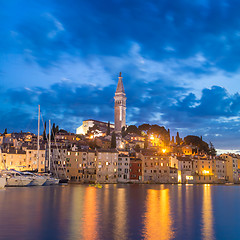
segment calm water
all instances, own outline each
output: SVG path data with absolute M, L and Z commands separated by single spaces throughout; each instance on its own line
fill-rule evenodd
M 16 188 L 9 188 L 5 190 L 0 190 L 0 239 L 32 239 L 36 240 L 49 239 L 85 239 L 89 240 L 100 239 L 194 239 L 240 239 L 240 186 L 192 185 L 183 186 L 179 185 L 104 185 L 103 190 L 83 185 L 68 185 L 68 186 Z

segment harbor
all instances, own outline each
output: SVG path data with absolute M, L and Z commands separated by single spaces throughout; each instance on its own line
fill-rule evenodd
M 73 184 L 41 187 L 8 188 L 0 191 L 0 202 L 1 206 L 0 223 L 0 240 L 15 239 L 31 239 L 40 240 L 45 239 L 49 240 L 82 239 L 97 239 L 101 240 L 110 239 L 160 239 L 164 240 L 177 239 L 193 239 L 197 240 L 204 239 L 231 239 L 235 240 L 239 239 L 240 230 L 238 226 L 240 221 L 240 210 L 238 202 L 240 195 L 240 185 L 234 185 L 229 186 L 221 185 L 167 185 L 145 184 L 104 184 L 102 189 L 87 185 Z M 223 207 L 222 202 L 228 205 Z

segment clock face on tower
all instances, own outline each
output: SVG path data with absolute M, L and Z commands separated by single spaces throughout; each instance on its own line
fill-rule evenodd
M 116 90 L 114 100 L 115 98 L 115 112 L 114 117 L 115 127 L 115 131 L 116 133 L 120 133 L 122 129 L 122 127 L 125 127 L 126 125 L 126 96 L 122 80 L 121 74 L 120 72 L 119 77 L 117 88 Z

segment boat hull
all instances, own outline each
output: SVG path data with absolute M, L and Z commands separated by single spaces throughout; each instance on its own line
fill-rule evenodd
M 52 178 L 48 178 L 44 185 L 48 186 L 51 185 L 58 185 L 59 183 L 59 179 Z
M 20 187 L 31 185 L 29 184 L 33 181 L 30 179 L 26 178 L 22 178 L 10 177 L 12 178 L 7 178 L 6 185 L 6 187 Z
M 46 180 L 47 179 L 41 178 L 37 178 L 33 179 L 33 180 L 30 185 L 33 186 L 41 186 L 45 184 Z
M 6 178 L 4 177 L 0 177 L 0 189 L 4 188 L 6 185 Z

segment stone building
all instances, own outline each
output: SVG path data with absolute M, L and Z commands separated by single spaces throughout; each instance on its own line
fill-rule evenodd
M 141 158 L 142 162 L 143 180 L 144 182 L 155 183 L 168 183 L 173 181 L 171 176 L 170 175 L 169 156 L 158 154 L 160 153 L 148 151 L 144 151 L 137 155 Z M 174 169 L 174 175 L 175 173 L 176 175 L 177 171 L 176 169 L 176 173 Z M 174 181 L 178 181 L 175 178 Z
M 92 183 L 96 182 L 96 164 L 97 160 L 96 156 L 96 152 L 92 150 L 84 150 L 72 151 L 68 150 L 66 160 L 67 164 L 66 171 L 67 176 L 71 181 L 75 182 L 88 183 Z
M 26 151 L 14 149 L 8 149 L 7 151 L 3 151 L 3 155 L 4 165 L 1 161 L 1 169 L 7 168 L 8 169 L 14 169 L 18 171 L 28 171 L 37 170 L 37 168 L 39 172 L 44 172 L 45 170 L 45 149 L 40 149 L 39 152 L 39 162 L 38 164 L 37 155 L 37 149 L 27 149 Z
M 129 180 L 129 173 L 130 157 L 128 155 L 120 154 L 119 153 L 118 160 L 118 182 L 128 182 Z
M 105 150 L 101 149 L 96 151 L 98 152 L 96 153 L 97 157 L 96 179 L 97 182 L 102 183 L 117 183 L 118 178 L 118 151 L 114 150 Z
M 222 158 L 226 160 L 226 180 L 229 182 L 234 183 L 239 182 L 238 171 L 238 158 L 236 154 L 222 154 L 221 157 Z
M 130 159 L 130 164 L 129 168 L 130 174 L 130 182 L 142 182 L 143 178 L 142 180 L 142 160 L 140 158 L 132 157 Z

